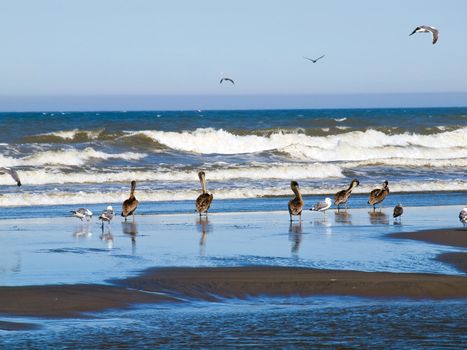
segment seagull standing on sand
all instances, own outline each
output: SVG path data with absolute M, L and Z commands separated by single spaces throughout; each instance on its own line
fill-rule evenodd
M 315 59 L 312 59 L 304 56 L 304 59 L 306 59 L 312 62 L 312 63 L 316 63 L 316 62 L 326 56 L 324 55 L 321 56 Z
M 17 184 L 17 186 L 21 186 L 21 181 L 19 177 L 19 176 L 15 170 L 8 167 L 0 167 L 0 174 L 6 174 L 10 175 Z
M 225 81 L 229 81 L 230 82 L 234 85 L 235 85 L 235 83 L 233 79 L 226 77 L 222 77 L 219 83 L 220 84 L 221 84 Z
M 82 222 L 84 218 L 85 220 L 89 222 L 91 220 L 93 213 L 89 209 L 85 208 L 80 208 L 76 210 L 72 210 L 71 212 L 73 215 L 73 217 L 79 218 Z
M 465 227 L 467 224 L 467 206 L 466 206 L 460 211 L 459 215 L 459 219 L 463 225 Z
M 399 219 L 400 219 L 402 215 L 404 210 L 403 209 L 402 205 L 400 203 L 398 204 L 394 207 L 393 214 L 393 218 L 395 218 L 399 217 Z
M 102 222 L 102 230 L 104 227 L 104 222 L 108 222 L 110 225 L 110 223 L 114 216 L 114 211 L 112 206 L 108 206 L 106 210 L 103 211 L 99 217 L 99 221 L 100 219 Z
M 326 209 L 327 210 L 331 207 L 331 203 L 332 203 L 330 198 L 325 198 L 325 200 L 317 203 L 309 210 L 313 211 L 317 211 L 326 213 Z
M 291 188 L 295 195 L 295 198 L 294 198 L 288 202 L 288 207 L 290 219 L 290 222 L 292 222 L 292 216 L 299 216 L 299 220 L 301 221 L 301 215 L 304 204 L 304 202 L 301 195 L 298 182 L 294 181 L 291 181 Z
M 389 193 L 388 181 L 386 179 L 383 184 L 381 189 L 375 189 L 371 191 L 369 196 L 368 203 L 369 204 L 373 206 L 374 212 L 375 210 L 375 205 L 381 203 Z
M 410 36 L 416 33 L 431 33 L 432 35 L 432 44 L 435 44 L 438 40 L 439 34 L 439 32 L 435 27 L 429 26 L 422 25 L 424 26 L 419 26 L 415 28 L 413 32 L 408 36 Z

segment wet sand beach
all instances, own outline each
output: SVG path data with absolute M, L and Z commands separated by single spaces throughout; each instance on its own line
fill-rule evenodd
M 248 267 L 212 268 L 161 268 L 149 269 L 140 276 L 114 281 L 112 286 L 94 285 L 66 285 L 23 287 L 0 287 L 0 314 L 47 317 L 77 317 L 80 313 L 100 311 L 113 308 L 125 308 L 134 304 L 187 301 L 192 300 L 217 301 L 223 298 L 245 298 L 257 296 L 310 296 L 314 295 L 347 296 L 387 298 L 436 299 L 467 298 L 467 278 L 460 276 L 450 276 L 442 275 L 324 270 L 316 269 L 248 266 Z

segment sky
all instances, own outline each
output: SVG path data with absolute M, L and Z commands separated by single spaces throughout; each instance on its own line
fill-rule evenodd
M 339 1 L 292 0 L 288 1 L 254 0 L 173 0 L 169 1 L 147 0 L 18 0 L 12 1 L 0 0 L 0 110 L 12 110 L 24 108 L 109 109 L 143 105 L 153 109 L 163 105 L 167 108 L 198 108 L 227 105 L 241 108 L 257 96 L 256 105 L 267 107 L 283 99 L 285 105 L 334 107 L 342 105 L 342 98 L 350 104 L 365 104 L 364 96 L 369 96 L 368 103 L 411 104 L 467 105 L 467 0 L 380 1 L 368 0 Z M 432 45 L 430 34 L 409 35 L 416 26 L 425 24 L 437 27 L 440 31 L 439 43 Z M 222 74 L 233 78 L 237 84 L 218 84 Z M 323 54 L 324 58 L 315 65 L 302 57 L 317 57 Z M 400 101 L 400 93 L 409 97 Z

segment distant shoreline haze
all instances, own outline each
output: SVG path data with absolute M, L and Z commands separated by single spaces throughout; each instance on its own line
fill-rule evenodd
M 453 92 L 451 93 L 437 93 L 347 94 L 329 94 L 297 95 L 262 94 L 248 95 L 120 95 L 70 96 L 0 96 L 0 112 L 32 112 L 55 111 L 118 111 L 122 110 L 135 111 L 160 110 L 206 110 L 291 109 L 329 109 L 352 108 L 404 108 L 463 107 L 467 106 L 467 92 Z

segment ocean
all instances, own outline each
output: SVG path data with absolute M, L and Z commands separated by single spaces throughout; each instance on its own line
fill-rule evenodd
M 8 175 L 0 175 L 0 208 L 22 207 L 14 211 L 20 215 L 27 207 L 96 204 L 120 203 L 128 196 L 130 180 L 137 180 L 137 196 L 140 201 L 155 204 L 140 207 L 139 211 L 153 213 L 162 208 L 167 212 L 189 212 L 193 210 L 192 201 L 199 193 L 198 170 L 205 170 L 209 188 L 216 200 L 212 210 L 231 210 L 230 206 L 221 203 L 234 203 L 235 210 L 282 209 L 278 206 L 255 207 L 242 199 L 264 199 L 291 195 L 290 180 L 297 180 L 304 195 L 320 199 L 348 186 L 352 178 L 358 178 L 361 184 L 353 193 L 363 195 L 352 206 L 365 206 L 367 193 L 388 179 L 391 194 L 417 193 L 418 205 L 430 205 L 434 203 L 463 204 L 462 199 L 450 200 L 450 194 L 458 196 L 467 190 L 465 171 L 467 163 L 467 108 L 421 108 L 415 109 L 269 110 L 219 111 L 78 112 L 0 113 L 0 167 L 15 167 L 24 184 L 19 189 Z M 422 196 L 427 193 L 438 193 L 440 196 Z

